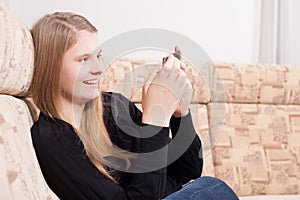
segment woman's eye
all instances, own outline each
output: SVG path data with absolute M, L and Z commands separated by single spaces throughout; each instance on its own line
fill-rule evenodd
M 100 59 L 102 56 L 102 54 L 98 54 L 97 57 L 97 59 Z
M 89 59 L 86 57 L 82 58 L 78 61 L 83 62 L 85 62 Z

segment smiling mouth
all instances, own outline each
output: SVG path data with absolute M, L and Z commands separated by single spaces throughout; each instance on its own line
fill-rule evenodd
M 99 79 L 94 79 L 90 80 L 87 80 L 82 82 L 88 85 L 97 85 L 99 81 Z

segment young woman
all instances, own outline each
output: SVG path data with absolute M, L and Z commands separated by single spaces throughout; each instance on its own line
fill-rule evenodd
M 191 97 L 191 87 L 182 70 L 184 66 L 182 62 L 170 55 L 162 70 L 148 78 L 147 84 L 143 87 L 143 96 L 142 101 L 143 113 L 138 110 L 136 106 L 120 94 L 99 91 L 99 78 L 104 69 L 101 58 L 101 50 L 96 51 L 99 44 L 96 28 L 82 16 L 73 13 L 63 12 L 58 12 L 42 17 L 31 29 L 35 48 L 35 66 L 31 89 L 33 100 L 41 112 L 38 120 L 31 129 L 33 143 L 39 163 L 46 181 L 50 188 L 62 199 L 90 199 L 94 200 L 101 199 L 157 199 L 198 199 L 201 195 L 206 199 L 223 199 L 227 195 L 229 199 L 237 199 L 232 190 L 221 181 L 217 179 L 206 177 L 201 178 L 203 160 L 201 154 L 201 143 L 194 129 L 188 107 Z M 191 143 L 177 160 L 168 165 L 170 158 L 170 152 L 178 147 L 170 145 L 169 128 L 174 136 L 178 134 L 192 137 Z M 212 192 L 208 188 L 214 188 L 222 193 L 214 197 L 219 192 Z M 180 189 L 192 179 L 197 179 L 192 183 Z M 147 156 L 153 152 L 160 152 L 154 156 Z

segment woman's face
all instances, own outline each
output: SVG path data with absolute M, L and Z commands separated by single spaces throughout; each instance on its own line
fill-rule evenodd
M 99 43 L 97 33 L 92 33 L 85 31 L 78 31 L 77 34 L 77 40 L 76 44 L 65 53 L 63 57 L 62 63 L 62 67 L 60 77 L 60 88 L 61 92 L 60 94 L 63 99 L 71 102 L 77 104 L 83 104 L 90 100 L 95 98 L 99 95 L 98 84 L 100 75 L 103 71 L 104 67 L 101 56 L 101 51 L 98 47 Z

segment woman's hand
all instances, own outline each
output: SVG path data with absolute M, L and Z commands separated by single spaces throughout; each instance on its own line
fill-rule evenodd
M 192 86 L 189 80 L 186 76 L 186 66 L 181 60 L 181 52 L 178 46 L 176 46 L 175 49 L 175 54 L 177 54 L 177 55 L 175 59 L 177 60 L 173 61 L 177 63 L 172 66 L 172 67 L 182 75 L 186 77 L 185 79 L 186 83 L 185 87 L 186 92 L 184 93 L 182 98 L 178 106 L 173 114 L 174 117 L 181 117 L 188 114 L 189 110 L 189 106 L 191 101 L 192 95 L 193 93 Z M 165 63 L 164 62 L 168 59 L 164 59 L 163 61 L 163 65 L 165 65 Z
M 192 86 L 189 80 L 186 77 L 185 84 L 185 92 L 182 97 L 180 102 L 175 111 L 173 114 L 174 117 L 181 117 L 187 115 L 189 111 L 189 107 L 191 100 L 193 92 Z
M 164 65 L 165 67 L 156 74 L 149 76 L 143 88 L 142 101 L 143 113 L 142 122 L 145 123 L 160 126 L 169 126 L 169 122 L 172 115 L 173 115 L 179 104 L 182 100 L 183 96 L 186 96 L 188 85 L 186 79 L 185 73 L 179 73 L 176 66 L 180 65 L 180 61 L 171 54 L 168 59 Z

